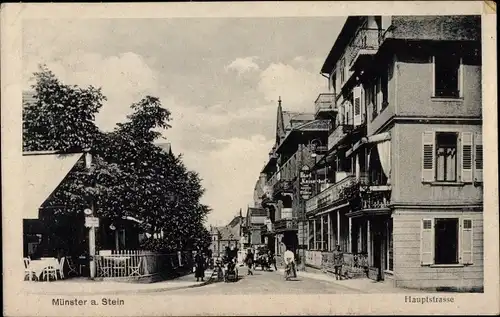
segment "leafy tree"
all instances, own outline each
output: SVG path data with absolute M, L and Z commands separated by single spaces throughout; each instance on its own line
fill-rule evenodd
M 129 215 L 139 220 L 143 229 L 152 234 L 163 232 L 163 239 L 147 239 L 142 247 L 163 252 L 182 249 L 190 249 L 210 243 L 210 237 L 203 225 L 210 208 L 201 204 L 200 199 L 204 192 L 197 173 L 187 170 L 182 161 L 182 156 L 173 156 L 154 144 L 162 134 L 157 130 L 170 128 L 170 111 L 162 107 L 160 100 L 155 97 L 147 96 L 131 106 L 132 112 L 124 123 L 119 123 L 113 131 L 104 133 L 97 128 L 94 122 L 95 115 L 101 107 L 105 99 L 100 90 L 91 86 L 85 89 L 62 84 L 46 67 L 42 66 L 39 72 L 35 73 L 36 82 L 34 86 L 36 102 L 24 107 L 23 144 L 25 150 L 49 150 L 72 151 L 90 148 L 94 157 L 90 171 L 85 170 L 83 162 L 79 162 L 45 204 L 49 206 L 63 206 L 54 209 L 55 214 L 79 214 L 88 204 L 92 197 L 98 216 L 114 221 Z
M 57 150 L 66 151 L 79 150 L 92 147 L 92 143 L 98 133 L 98 129 L 94 123 L 95 117 L 106 98 L 102 95 L 101 90 L 91 86 L 85 89 L 74 86 L 62 84 L 46 66 L 42 65 L 34 75 L 36 83 L 33 87 L 35 93 L 34 98 L 34 103 L 24 105 L 23 118 L 23 150 L 28 151 Z

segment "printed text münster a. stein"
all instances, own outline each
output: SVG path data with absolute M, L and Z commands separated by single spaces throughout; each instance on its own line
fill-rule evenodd
M 94 306 L 98 305 L 109 306 L 121 306 L 125 304 L 124 299 L 112 298 L 102 298 L 100 301 L 92 299 L 92 300 L 74 298 L 72 299 L 56 298 L 52 298 L 52 306 L 83 306 L 90 305 Z

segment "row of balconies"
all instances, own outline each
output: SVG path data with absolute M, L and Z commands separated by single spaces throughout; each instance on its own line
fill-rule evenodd
M 390 186 L 369 186 L 368 177 L 364 175 L 357 177 L 353 175 L 350 175 L 332 185 L 315 196 L 309 199 L 306 203 L 306 213 L 312 213 L 320 211 L 330 206 L 343 203 L 349 202 L 352 212 L 360 210 L 386 208 L 390 203 L 390 198 L 391 190 Z

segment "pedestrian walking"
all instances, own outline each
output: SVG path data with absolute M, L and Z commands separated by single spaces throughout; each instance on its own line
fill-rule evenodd
M 340 245 L 336 245 L 336 249 L 333 253 L 334 265 L 334 273 L 336 277 L 337 280 L 341 280 L 342 278 L 342 273 L 343 257 L 343 253 L 341 250 Z
M 285 264 L 291 266 L 292 273 L 294 278 L 298 277 L 297 276 L 296 270 L 295 267 L 295 255 L 287 246 L 284 255 Z
M 272 264 L 274 266 L 274 270 L 277 271 L 276 260 L 273 252 L 269 251 L 268 250 L 269 262 L 269 268 L 270 270 Z
M 201 279 L 202 282 L 204 280 L 205 262 L 205 258 L 202 252 L 201 253 L 201 249 L 199 249 L 195 257 L 195 276 L 197 281 L 199 281 Z
M 251 249 L 248 249 L 245 261 L 246 265 L 247 263 L 248 270 L 247 275 L 253 275 L 252 268 L 252 267 L 254 260 L 254 254 L 253 254 Z

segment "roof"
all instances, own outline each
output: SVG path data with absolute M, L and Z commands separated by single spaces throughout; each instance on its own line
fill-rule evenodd
M 22 102 L 23 106 L 27 104 L 33 103 L 36 102 L 35 96 L 35 92 L 31 91 L 23 91 L 22 94 Z
M 315 120 L 307 122 L 306 122 L 301 125 L 296 127 L 295 130 L 302 131 L 318 130 L 321 131 L 329 130 L 330 126 L 330 121 L 328 120 Z
M 330 123 L 331 124 L 329 120 L 311 120 L 311 121 L 303 123 L 302 124 L 295 127 L 287 133 L 285 137 L 276 150 L 278 152 L 284 143 L 288 142 L 289 137 L 297 131 L 301 132 L 312 131 L 329 131 L 330 127 Z
M 40 207 L 57 188 L 74 166 L 79 159 L 83 156 L 83 153 L 63 154 L 55 154 L 47 152 L 24 152 L 22 158 L 24 184 L 23 193 L 25 196 L 23 210 L 23 219 L 38 219 Z
M 299 112 L 283 111 L 283 123 L 286 131 L 294 128 L 308 121 L 314 120 L 314 114 L 310 113 Z
M 337 62 L 344 52 L 346 47 L 351 39 L 350 33 L 354 32 L 357 25 L 364 17 L 360 16 L 349 16 L 346 21 L 328 55 L 321 69 L 321 73 L 326 73 L 330 74 L 333 70 Z
M 218 229 L 220 236 L 220 240 L 238 240 L 240 239 L 239 232 L 239 227 L 237 232 L 234 227 L 230 227 L 226 226 L 224 227 L 218 227 Z
M 173 154 L 171 148 L 171 143 L 157 143 L 156 145 L 166 152 L 166 153 L 171 154 Z

